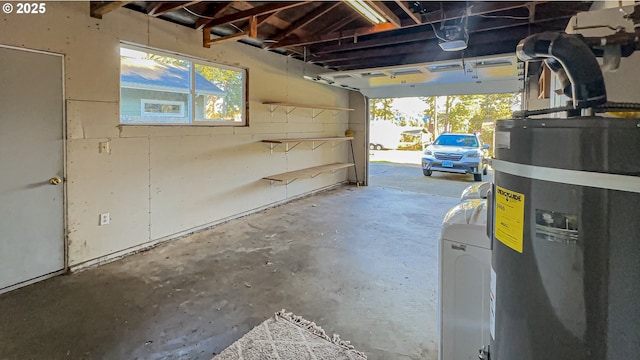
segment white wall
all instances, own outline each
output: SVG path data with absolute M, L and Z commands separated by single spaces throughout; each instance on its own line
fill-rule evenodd
M 329 144 L 312 151 L 309 144 L 302 144 L 285 154 L 281 146 L 272 152 L 260 139 L 314 136 L 343 136 L 349 122 L 349 113 L 327 111 L 312 120 L 311 109 L 298 108 L 287 116 L 282 107 L 271 114 L 262 101 L 283 101 L 349 107 L 349 95 L 346 90 L 320 85 L 302 79 L 302 74 L 312 75 L 325 70 L 279 55 L 237 43 L 217 44 L 210 49 L 202 48 L 202 32 L 164 21 L 122 8 L 107 14 L 100 20 L 89 17 L 88 2 L 46 2 L 47 10 L 45 15 L 0 15 L 0 44 L 65 54 L 67 123 L 68 264 L 73 268 L 126 253 L 187 231 L 345 181 L 348 170 L 325 174 L 309 180 L 298 180 L 287 186 L 272 184 L 261 177 L 291 170 L 340 161 L 351 161 L 347 142 L 333 147 Z M 121 41 L 129 42 L 246 68 L 249 72 L 249 127 L 119 126 L 119 46 Z M 98 215 L 104 212 L 111 213 L 111 224 L 98 227 Z M 109 141 L 111 153 L 99 153 L 98 142 Z

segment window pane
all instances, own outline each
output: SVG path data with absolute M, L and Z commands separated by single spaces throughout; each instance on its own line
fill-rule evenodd
M 243 80 L 244 74 L 242 71 L 238 71 L 200 64 L 194 64 L 195 68 L 195 108 L 194 110 L 195 118 L 200 121 L 231 121 L 243 123 L 244 119 L 244 88 Z
M 181 106 L 177 105 L 172 105 L 153 103 L 145 103 L 145 107 L 144 112 L 149 113 L 173 114 L 180 114 L 181 112 Z
M 121 97 L 120 101 L 121 113 L 121 123 L 132 124 L 150 124 L 173 123 L 182 124 L 189 123 L 189 115 L 184 105 L 190 103 L 190 62 L 168 56 L 160 55 L 147 52 L 121 48 Z
M 199 62 L 177 55 L 167 54 L 161 51 L 139 49 L 124 45 L 120 48 L 121 64 L 121 83 L 120 106 L 122 124 L 191 124 L 197 121 L 199 125 L 204 122 L 211 125 L 232 125 L 241 126 L 246 125 L 246 70 L 205 62 Z

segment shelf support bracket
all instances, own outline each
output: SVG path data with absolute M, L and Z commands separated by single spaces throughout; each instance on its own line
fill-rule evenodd
M 272 118 L 273 117 L 273 113 L 277 110 L 278 110 L 279 105 L 269 104 L 269 116 L 270 114 Z
M 296 142 L 295 145 L 289 146 L 289 143 L 286 143 L 285 146 L 285 152 L 288 152 L 293 149 L 301 143 L 302 142 Z
M 312 110 L 312 119 L 314 119 L 324 112 L 327 109 L 320 109 L 320 111 L 316 113 L 316 109 L 314 107 Z
M 320 147 L 326 143 L 326 141 L 321 142 L 318 146 L 315 146 L 315 142 L 312 142 L 312 151 Z

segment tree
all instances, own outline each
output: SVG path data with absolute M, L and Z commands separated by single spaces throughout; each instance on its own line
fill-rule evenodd
M 206 117 L 209 119 L 217 119 L 232 120 L 241 114 L 244 108 L 243 99 L 244 95 L 243 78 L 242 72 L 238 71 L 193 63 L 185 60 L 148 53 L 146 58 L 155 62 L 165 64 L 187 68 L 193 65 L 196 72 L 225 92 L 225 95 L 216 97 L 212 96 L 205 96 L 206 100 Z
M 223 98 L 210 97 L 207 106 L 207 117 L 213 119 L 219 119 L 232 120 L 237 116 L 241 114 L 243 109 L 243 79 L 242 72 L 205 65 L 195 64 L 195 71 L 214 84 L 226 93 Z
M 494 128 L 493 124 L 495 120 L 511 118 L 513 109 L 518 107 L 521 103 L 521 94 L 508 94 L 498 94 L 476 95 L 478 98 L 479 108 L 471 120 L 472 131 L 476 131 L 480 133 L 482 141 L 491 145 L 492 150 L 494 147 L 493 140 Z
M 424 114 L 434 120 L 437 119 L 438 124 L 435 124 L 434 130 L 436 134 L 446 131 L 461 133 L 471 133 L 475 132 L 480 133 L 482 141 L 489 144 L 493 147 L 493 121 L 500 119 L 510 118 L 512 111 L 520 105 L 521 101 L 521 94 L 505 94 L 469 95 L 450 95 L 445 97 L 444 102 L 440 102 L 440 108 L 437 108 L 438 97 L 423 97 L 419 98 L 428 106 Z
M 372 120 L 376 120 L 381 119 L 381 120 L 390 121 L 394 120 L 395 115 L 392 106 L 393 98 L 384 98 L 380 99 L 370 99 L 370 113 Z

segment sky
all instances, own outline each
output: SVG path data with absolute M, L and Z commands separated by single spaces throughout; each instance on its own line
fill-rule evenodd
M 423 118 L 424 111 L 426 108 L 426 104 L 417 97 L 409 97 L 405 98 L 395 98 L 392 104 L 393 108 L 410 117 L 413 117 L 419 119 Z

